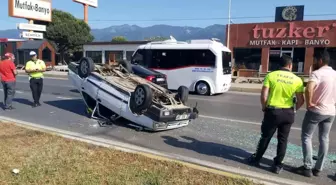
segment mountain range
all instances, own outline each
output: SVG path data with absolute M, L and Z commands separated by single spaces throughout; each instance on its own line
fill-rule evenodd
M 224 42 L 226 33 L 225 25 L 221 25 L 217 24 L 209 26 L 204 28 L 196 27 L 182 26 L 160 25 L 155 25 L 147 27 L 141 27 L 136 25 L 132 25 L 124 24 L 125 25 L 111 26 L 106 28 L 98 29 L 92 29 L 91 31 L 96 41 L 111 41 L 112 38 L 116 36 L 122 36 L 126 37 L 130 41 L 135 41 L 144 40 L 148 38 L 157 37 L 162 37 L 167 38 L 171 35 L 178 40 L 183 41 L 194 39 L 206 39 L 217 38 Z M 16 29 L 11 29 L 7 30 L 0 30 L 0 38 L 19 38 L 20 31 Z

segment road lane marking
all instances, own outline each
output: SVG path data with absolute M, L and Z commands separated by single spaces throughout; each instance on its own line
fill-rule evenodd
M 74 98 L 65 97 L 60 96 L 56 97 L 58 99 L 69 100 Z
M 233 119 L 221 117 L 217 117 L 204 115 L 199 115 L 199 117 L 210 119 L 212 119 L 222 121 L 234 122 L 236 123 L 249 124 L 256 125 L 260 126 L 261 124 L 262 123 L 248 121 Z M 74 98 L 59 96 L 56 98 L 60 99 L 69 100 Z M 296 130 L 302 131 L 301 130 L 301 128 L 295 127 L 291 127 L 291 129 Z
M 74 88 L 74 86 L 72 85 L 68 85 L 56 84 L 52 84 L 44 82 L 44 86 L 54 86 L 61 87 Z M 24 83 L 28 84 L 29 83 L 28 79 L 27 81 L 23 80 L 17 80 L 17 83 Z
M 211 119 L 222 121 L 225 121 L 239 123 L 246 124 L 259 125 L 260 127 L 261 123 L 248 121 L 233 119 L 221 117 L 217 117 L 204 115 L 199 115 L 199 117 Z M 58 99 L 68 100 L 73 99 L 75 98 L 60 96 L 55 97 Z M 291 127 L 291 129 L 296 130 L 302 131 L 301 130 L 301 128 L 295 127 Z M 3 91 L 3 89 L 0 89 L 0 91 Z M 20 91 L 19 91 L 19 93 L 24 93 Z
M 44 79 L 51 79 L 64 80 L 68 80 L 68 76 L 66 75 L 65 75 L 61 77 L 62 76 L 58 77 L 52 77 L 45 74 Z M 22 74 L 17 75 L 20 77 L 27 77 L 28 80 L 28 75 Z
M 16 90 L 15 93 L 21 94 L 25 92 L 19 91 Z M 4 92 L 3 91 L 3 89 L 0 89 L 0 91 Z
M 223 121 L 233 122 L 238 123 L 246 124 L 259 125 L 260 127 L 261 123 L 248 121 L 240 120 L 232 119 L 228 118 L 216 117 L 203 115 L 199 115 L 199 117 L 211 119 Z M 300 132 L 301 128 L 296 127 L 292 127 L 290 128 L 294 130 L 299 130 Z

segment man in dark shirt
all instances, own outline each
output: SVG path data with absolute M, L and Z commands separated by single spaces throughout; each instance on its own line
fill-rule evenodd
M 5 56 L 5 60 L 1 61 L 0 62 L 0 71 L 1 81 L 3 86 L 4 96 L 4 108 L 5 110 L 9 110 L 13 109 L 12 105 L 12 101 L 14 97 L 15 91 L 16 78 L 17 72 L 16 68 L 14 64 L 15 56 L 11 53 L 6 53 Z

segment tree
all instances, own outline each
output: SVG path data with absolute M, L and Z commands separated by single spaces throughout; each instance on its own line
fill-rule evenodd
M 88 42 L 93 42 L 94 38 L 91 34 L 91 29 L 88 24 L 81 20 L 76 18 L 72 15 L 70 13 L 55 9 L 53 9 L 52 14 L 52 22 L 48 23 L 46 33 L 45 38 L 53 42 L 58 50 L 61 56 L 61 61 L 64 62 L 64 54 L 66 54 L 70 51 L 75 51 L 80 49 L 82 45 Z
M 124 42 L 128 40 L 123 36 L 117 36 L 112 38 L 112 42 Z
M 152 41 L 161 41 L 168 40 L 168 38 L 160 36 L 153 36 L 155 37 L 145 38 L 145 40 Z

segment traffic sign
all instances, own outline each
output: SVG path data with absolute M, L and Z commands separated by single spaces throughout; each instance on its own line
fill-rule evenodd
M 43 38 L 43 33 L 35 32 L 29 32 L 23 31 L 21 35 L 22 38 L 33 39 L 43 39 L 44 37 Z
M 42 31 L 42 32 L 46 31 L 46 26 L 44 25 L 33 24 L 23 23 L 19 23 L 18 25 L 17 23 L 17 28 L 21 30 L 25 30 L 38 31 Z

